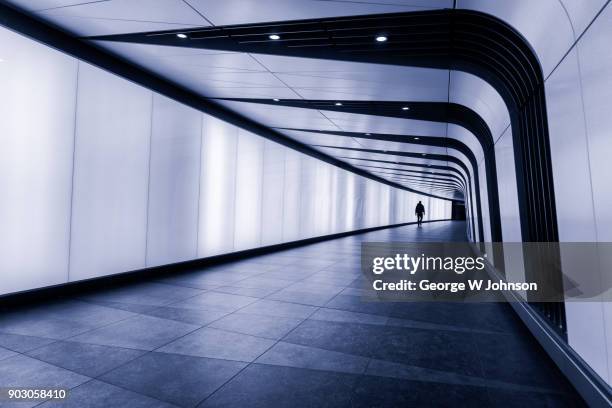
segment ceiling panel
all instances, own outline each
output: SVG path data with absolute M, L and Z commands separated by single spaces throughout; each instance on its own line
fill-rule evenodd
M 277 106 L 231 101 L 219 100 L 219 103 L 252 119 L 258 122 L 274 128 L 282 127 L 285 128 L 303 128 L 307 129 L 311 128 L 325 130 L 339 130 L 335 125 L 316 110 Z
M 452 0 L 413 0 L 401 1 L 397 0 L 385 1 L 324 1 L 302 0 L 203 0 L 186 0 L 203 14 L 215 25 L 225 25 L 266 22 L 341 16 L 416 11 L 439 8 L 452 8 Z
M 377 116 L 330 111 L 322 111 L 323 114 L 337 125 L 342 131 L 398 134 L 403 135 L 438 136 L 443 138 L 446 134 L 446 124 L 441 122 L 433 122 L 409 119 L 394 118 Z
M 290 130 L 283 130 L 282 133 L 299 142 L 309 145 L 330 145 L 342 147 L 346 147 L 363 148 L 364 146 L 354 139 L 349 137 L 340 137 L 327 134 L 323 134 Z
M 76 2 L 53 2 L 43 1 L 54 8 L 41 8 L 31 1 L 12 0 L 13 4 L 32 10 L 36 10 L 36 14 L 43 19 L 77 35 L 84 36 L 105 35 L 134 32 L 177 29 L 198 26 L 210 26 L 209 22 L 190 6 L 181 0 L 119 0 Z

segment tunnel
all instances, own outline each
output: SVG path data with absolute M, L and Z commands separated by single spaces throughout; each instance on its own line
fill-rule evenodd
M 0 0 L 0 406 L 133 407 L 473 407 L 569 407 L 612 406 L 612 184 L 607 178 L 612 147 L 612 4 L 605 0 Z

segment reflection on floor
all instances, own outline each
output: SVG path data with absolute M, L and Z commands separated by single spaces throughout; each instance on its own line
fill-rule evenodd
M 579 406 L 583 404 L 506 304 L 394 303 L 362 302 L 358 293 L 360 241 L 435 241 L 462 240 L 464 223 L 441 222 L 380 231 L 322 243 L 154 281 L 100 291 L 23 310 L 4 310 L 0 316 L 0 387 L 56 386 L 72 389 L 70 398 L 63 403 L 46 403 L 41 406 L 106 407 L 222 406 L 226 407 L 461 406 Z M 35 406 L 23 402 L 15 406 Z

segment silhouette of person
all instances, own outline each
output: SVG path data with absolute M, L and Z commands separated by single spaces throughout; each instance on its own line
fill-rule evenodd
M 423 218 L 423 216 L 425 213 L 425 209 L 421 201 L 419 201 L 415 209 L 415 213 L 417 217 L 417 223 L 419 227 L 421 226 Z

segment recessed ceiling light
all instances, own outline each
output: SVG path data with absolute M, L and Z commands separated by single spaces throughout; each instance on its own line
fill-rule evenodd
M 276 34 L 271 34 L 270 36 L 269 34 L 269 39 L 274 40 L 279 40 L 280 38 L 280 36 Z
M 278 102 L 281 100 L 277 98 L 274 98 L 273 101 Z
M 380 35 L 376 37 L 376 41 L 379 42 L 386 42 L 388 38 L 388 37 L 384 35 Z
M 410 109 L 408 106 L 404 106 L 403 108 L 402 106 L 402 110 L 407 111 Z
M 342 106 L 342 103 L 341 102 L 337 102 L 336 101 L 335 106 Z
M 189 37 L 186 34 L 182 33 L 178 33 L 176 36 L 181 39 L 185 39 Z

